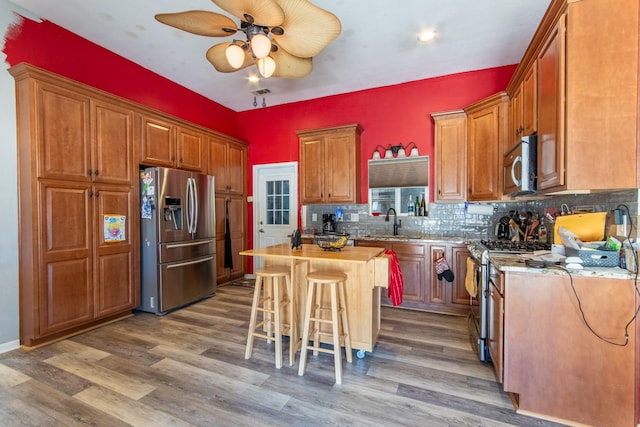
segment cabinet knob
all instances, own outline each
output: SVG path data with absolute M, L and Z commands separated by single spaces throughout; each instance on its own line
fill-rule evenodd
M 92 171 L 90 168 L 87 172 L 88 176 L 91 177 L 92 175 Z
M 96 191 L 95 193 L 95 197 L 98 198 L 99 196 L 99 191 Z
M 99 176 L 99 171 L 97 168 L 94 173 L 96 175 L 94 176 Z

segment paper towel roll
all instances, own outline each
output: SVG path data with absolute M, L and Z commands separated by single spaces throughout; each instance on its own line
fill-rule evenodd
M 482 204 L 477 204 L 467 203 L 466 208 L 466 210 L 468 214 L 484 215 L 491 215 L 494 213 L 494 209 L 492 205 Z

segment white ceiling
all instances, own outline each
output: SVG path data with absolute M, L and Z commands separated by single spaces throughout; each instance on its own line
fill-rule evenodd
M 335 14 L 342 22 L 342 31 L 339 37 L 313 59 L 314 69 L 310 75 L 301 79 L 265 79 L 256 84 L 248 83 L 248 75 L 257 73 L 254 67 L 227 74 L 217 72 L 204 56 L 208 48 L 224 40 L 230 41 L 232 37 L 216 38 L 193 35 L 159 23 L 154 18 L 154 14 L 192 10 L 206 10 L 230 15 L 208 0 L 10 0 L 15 4 L 175 82 L 236 111 L 252 110 L 253 92 L 259 89 L 270 89 L 265 102 L 270 106 L 418 80 L 438 76 L 518 63 L 551 0 L 312 0 L 314 4 Z M 437 32 L 436 41 L 421 45 L 417 42 L 418 31 L 429 28 Z

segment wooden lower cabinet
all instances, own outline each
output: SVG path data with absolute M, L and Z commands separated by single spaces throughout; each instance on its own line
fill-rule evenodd
M 215 207 L 216 205 L 216 276 L 218 284 L 223 284 L 240 277 L 244 276 L 245 266 L 245 257 L 239 255 L 239 252 L 245 249 L 246 231 L 245 232 L 246 220 L 246 211 L 244 205 L 244 198 L 235 196 L 216 196 Z M 231 252 L 233 264 L 231 268 L 225 266 L 225 224 L 227 210 L 228 212 L 231 246 Z
M 636 345 L 637 337 L 630 327 L 628 341 L 625 339 L 626 325 L 633 316 L 638 303 L 638 298 L 633 280 L 561 274 L 548 274 L 505 271 L 504 320 L 504 390 L 517 394 L 520 411 L 558 420 L 569 420 L 571 425 L 636 426 L 634 418 L 635 403 L 639 392 L 633 373 L 637 366 Z
M 364 240 L 356 240 L 356 246 L 381 247 L 393 250 L 397 255 L 404 282 L 403 297 L 403 302 L 399 307 L 404 308 L 463 315 L 469 312 L 470 297 L 464 286 L 466 274 L 466 260 L 469 253 L 466 246 L 444 242 L 440 243 L 403 242 Z M 454 275 L 454 281 L 450 283 L 445 280 L 439 280 L 433 262 L 441 256 L 445 257 Z M 386 291 L 382 291 L 381 302 L 384 305 L 392 305 Z

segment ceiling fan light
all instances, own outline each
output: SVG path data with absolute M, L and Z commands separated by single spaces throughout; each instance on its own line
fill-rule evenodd
M 256 58 L 260 59 L 268 56 L 271 51 L 271 41 L 265 34 L 259 33 L 252 37 L 250 42 L 252 51 Z
M 235 44 L 231 44 L 226 48 L 225 53 L 226 58 L 229 63 L 233 68 L 238 69 L 242 66 L 245 60 L 245 53 L 243 49 L 239 46 Z
M 274 60 L 270 56 L 266 56 L 268 57 L 258 59 L 257 63 L 258 69 L 260 73 L 264 78 L 268 78 L 272 76 L 276 68 L 276 64 Z

